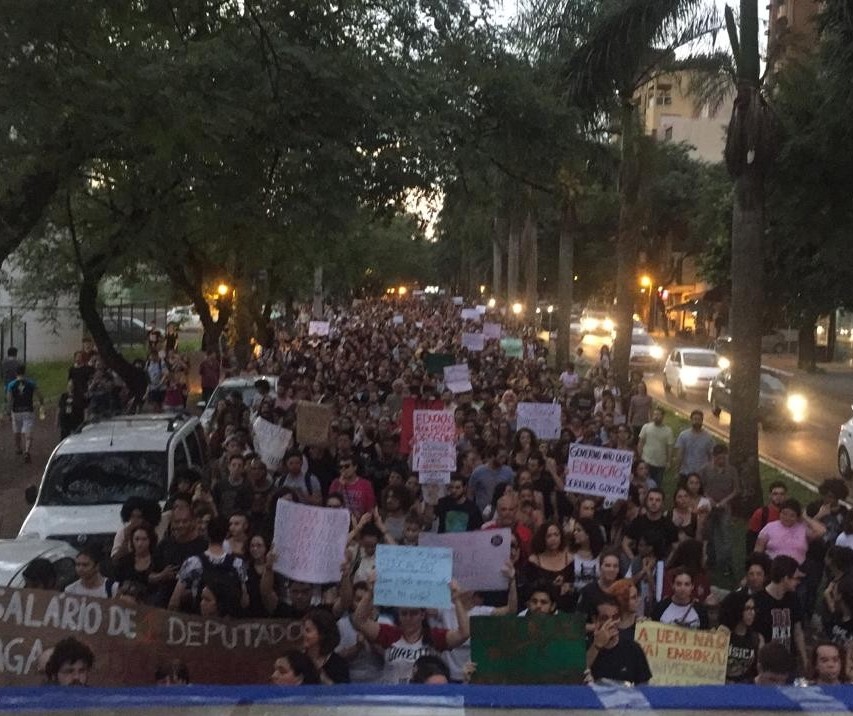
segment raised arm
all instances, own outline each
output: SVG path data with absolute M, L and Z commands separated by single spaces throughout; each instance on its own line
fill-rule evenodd
M 447 644 L 450 649 L 454 649 L 467 641 L 470 635 L 470 624 L 469 615 L 462 602 L 461 597 L 461 593 L 455 580 L 452 580 L 450 584 L 451 595 L 459 625 L 457 629 L 448 631 L 446 638 Z
M 380 628 L 378 621 L 373 617 L 374 603 L 373 597 L 374 593 L 375 576 L 370 575 L 367 580 L 368 588 L 364 597 L 357 606 L 352 618 L 353 626 L 369 640 L 374 642 L 378 639 Z

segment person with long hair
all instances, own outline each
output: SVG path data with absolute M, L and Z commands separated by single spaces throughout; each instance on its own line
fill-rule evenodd
M 157 536 L 152 526 L 146 522 L 142 522 L 135 525 L 129 532 L 131 552 L 114 561 L 114 579 L 119 585 L 129 581 L 138 584 L 142 587 L 143 600 L 147 599 L 156 583 L 158 573 L 154 570 L 153 553 L 157 543 Z
M 846 650 L 836 643 L 824 640 L 818 642 L 813 649 L 811 662 L 810 677 L 812 683 L 817 686 L 837 686 L 848 682 L 846 658 Z
M 292 686 L 320 684 L 320 675 L 311 658 L 301 651 L 292 649 L 287 651 L 280 657 L 276 659 L 270 680 L 273 685 L 280 686 Z
M 668 516 L 677 529 L 680 540 L 697 538 L 698 518 L 692 507 L 692 502 L 690 494 L 685 486 L 677 487 L 673 497 L 673 505 L 668 514 Z
M 619 577 L 620 571 L 620 560 L 618 551 L 614 548 L 604 548 L 599 555 L 599 566 L 597 578 L 585 586 L 579 594 L 577 610 L 586 615 L 587 623 L 587 631 L 591 631 L 591 626 L 595 619 L 597 605 L 603 595 L 609 593 L 609 589 Z
M 568 539 L 556 521 L 547 521 L 536 530 L 531 543 L 532 553 L 528 559 L 526 581 L 530 583 L 542 580 L 552 583 L 557 593 L 557 607 L 562 611 L 571 611 L 577 599 L 574 589 L 574 558 L 568 547 Z
M 635 636 L 635 627 L 638 620 L 638 613 L 639 591 L 633 580 L 629 578 L 617 579 L 605 592 L 616 598 L 619 605 L 620 615 L 618 626 L 621 638 L 633 640 Z
M 306 655 L 311 659 L 318 670 L 320 677 L 320 682 L 328 685 L 336 683 L 350 683 L 349 665 L 346 660 L 334 651 L 340 642 L 340 634 L 335 618 L 329 610 L 318 608 L 310 610 L 302 619 L 303 648 Z
M 599 568 L 598 558 L 605 545 L 599 525 L 593 520 L 586 518 L 575 519 L 570 539 L 569 548 L 573 554 L 574 578 L 574 590 L 578 593 L 587 585 L 593 582 L 598 578 Z
M 699 604 L 705 604 L 712 596 L 710 578 L 705 562 L 705 556 L 702 543 L 694 539 L 686 539 L 677 543 L 667 563 L 664 577 L 663 596 L 668 597 L 672 595 L 671 577 L 676 569 L 686 569 L 692 575 L 694 587 L 693 597 Z
M 523 468 L 527 465 L 527 461 L 530 455 L 538 452 L 538 441 L 534 432 L 528 428 L 521 428 L 516 432 L 514 437 L 510 465 L 516 470 Z
M 406 516 L 414 501 L 412 493 L 404 487 L 390 485 L 381 492 L 379 512 L 385 530 L 396 542 L 400 542 L 403 537 Z
M 751 593 L 739 590 L 729 593 L 721 602 L 719 610 L 719 624 L 730 631 L 730 641 L 726 674 L 726 683 L 752 683 L 757 675 L 757 661 L 758 653 L 764 643 L 763 637 L 754 630 L 755 614 L 755 602 Z

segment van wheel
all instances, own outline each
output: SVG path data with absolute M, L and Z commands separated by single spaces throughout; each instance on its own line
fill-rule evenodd
M 666 394 L 670 394 L 672 391 L 672 387 L 667 380 L 665 375 L 664 373 L 663 382 L 663 387 Z
M 845 447 L 840 447 L 838 453 L 838 470 L 842 477 L 849 480 L 853 478 L 853 465 L 851 465 L 851 459 Z

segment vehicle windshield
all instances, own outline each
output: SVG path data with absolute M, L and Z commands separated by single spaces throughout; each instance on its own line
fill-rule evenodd
M 225 400 L 230 393 L 237 390 L 242 396 L 242 401 L 246 406 L 250 406 L 257 392 L 253 384 L 248 384 L 250 385 L 237 387 L 233 386 L 227 387 L 219 386 L 214 392 L 208 404 L 211 407 L 215 407 L 220 400 Z
M 763 372 L 760 377 L 760 391 L 771 393 L 785 394 L 786 390 L 785 384 L 777 377 Z
M 50 463 L 39 500 L 39 505 L 93 505 L 123 503 L 128 497 L 137 496 L 155 500 L 163 500 L 166 496 L 167 468 L 167 456 L 165 452 L 119 452 L 113 453 L 94 452 L 56 455 Z
M 653 339 L 646 333 L 639 333 L 635 332 L 632 337 L 632 345 L 654 345 L 655 343 Z
M 699 367 L 717 367 L 719 359 L 717 355 L 712 353 L 684 352 L 683 355 L 683 359 L 684 365 Z

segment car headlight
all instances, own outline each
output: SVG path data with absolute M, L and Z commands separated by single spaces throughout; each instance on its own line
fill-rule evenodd
M 605 318 L 602 323 L 602 327 L 609 332 L 613 331 L 615 324 L 610 318 Z
M 585 318 L 582 322 L 582 326 L 583 330 L 588 331 L 594 331 L 599 327 L 599 323 L 598 319 L 592 318 Z
M 730 360 L 726 356 L 721 356 L 718 361 L 718 365 L 721 369 L 725 370 L 729 368 L 731 364 Z
M 786 404 L 787 408 L 792 420 L 795 422 L 801 422 L 805 420 L 808 403 L 806 398 L 800 394 L 792 394 L 787 397 Z
M 649 351 L 650 356 L 656 360 L 661 360 L 664 354 L 663 350 L 660 346 L 652 345 Z
M 693 386 L 698 382 L 699 374 L 696 368 L 686 367 L 681 370 L 681 381 L 683 386 Z

